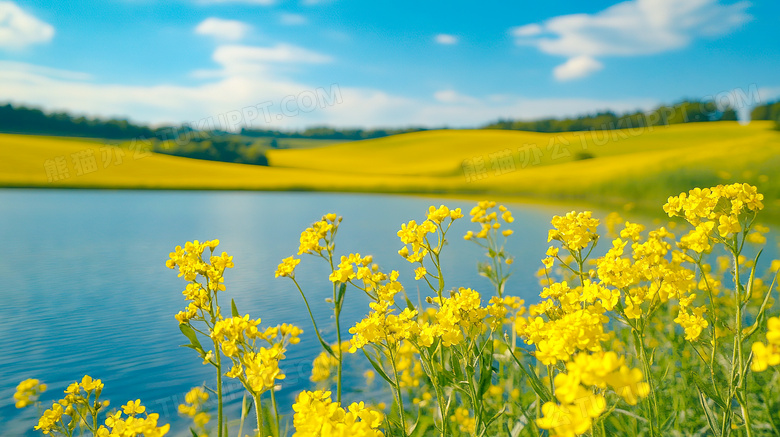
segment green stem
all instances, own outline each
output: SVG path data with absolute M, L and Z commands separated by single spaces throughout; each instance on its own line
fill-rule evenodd
M 469 390 L 470 397 L 472 398 L 472 403 L 475 415 L 475 432 L 478 432 L 482 427 L 482 404 L 481 399 L 478 399 L 478 395 L 474 386 L 474 372 L 470 366 L 466 366 L 467 371 L 467 375 Z
M 271 398 L 274 411 L 276 430 L 276 437 L 280 436 L 280 419 L 278 409 L 278 405 L 275 396 L 275 389 L 273 386 L 270 391 L 271 393 Z
M 254 398 L 255 406 L 256 418 L 258 429 L 258 435 L 262 436 L 263 434 L 264 425 L 263 421 L 262 412 L 261 399 L 261 395 L 254 395 L 253 398 Z
M 97 419 L 98 417 L 98 407 L 95 408 L 94 412 L 92 412 L 92 408 L 90 407 L 89 407 L 93 417 L 93 424 L 94 428 L 93 432 L 97 433 L 98 427 Z M 96 395 L 94 403 L 98 404 L 97 403 L 98 399 L 97 395 Z
M 396 392 L 398 400 L 401 419 L 401 423 L 402 433 L 404 437 L 407 437 L 406 426 L 405 413 L 405 409 L 403 401 L 403 396 L 400 389 L 400 385 L 399 376 L 395 360 L 395 355 L 393 352 L 392 348 L 388 348 L 391 364 L 394 372 L 395 380 L 395 384 Z
M 635 346 L 638 350 L 639 355 L 642 362 L 646 380 L 649 386 L 648 412 L 649 414 L 650 435 L 655 437 L 658 423 L 658 411 L 657 400 L 651 370 L 651 366 L 647 354 L 643 339 L 644 339 L 644 326 L 638 322 L 638 329 L 634 328 L 636 333 L 635 338 Z
M 245 420 L 245 417 L 247 409 L 247 392 L 245 391 L 243 395 L 242 401 L 241 412 L 239 429 L 238 433 L 238 437 L 241 437 L 243 434 L 243 428 Z
M 339 301 L 337 294 L 337 284 L 333 282 L 333 297 L 334 311 L 337 335 L 338 364 L 337 365 L 337 401 L 339 405 L 341 404 L 342 394 L 342 379 L 343 357 L 341 346 L 342 340 L 340 326 L 340 313 L 342 302 Z M 328 250 L 328 258 L 327 258 L 331 268 L 331 272 L 335 272 L 335 266 L 333 260 L 333 249 L 336 248 L 329 245 Z M 332 237 L 335 238 L 335 232 Z
M 341 405 L 342 391 L 342 379 L 343 357 L 342 346 L 341 348 L 342 339 L 340 327 L 340 309 L 337 304 L 335 311 L 335 315 L 337 335 L 337 353 L 338 357 L 337 374 L 337 402 Z
M 218 412 L 218 416 L 217 420 L 218 424 L 218 437 L 223 437 L 223 397 L 222 390 L 221 353 L 217 338 L 211 338 L 214 346 L 215 362 L 216 362 L 217 384 Z M 211 319 L 211 330 L 216 323 L 217 317 L 215 307 L 218 308 L 218 302 L 216 292 L 214 292 L 213 299 L 209 308 L 209 312 Z
M 712 345 L 709 364 L 710 376 L 713 387 L 718 397 L 722 398 L 720 391 L 718 382 L 716 381 L 715 368 L 715 360 L 718 347 L 718 341 L 716 329 L 718 323 L 717 312 L 715 306 L 715 301 L 713 291 L 701 262 L 702 260 L 702 256 L 701 254 L 696 262 L 708 293 L 709 301 L 710 320 L 712 324 L 711 329 Z
M 423 353 L 424 349 L 419 348 L 417 349 L 422 351 L 420 355 L 423 368 L 430 380 L 436 394 L 442 421 L 441 436 L 445 437 L 447 428 L 446 425 L 446 407 L 443 392 L 438 382 L 437 374 L 434 370 L 432 361 L 430 355 Z
M 223 430 L 222 426 L 223 422 L 223 403 L 222 384 L 221 361 L 221 351 L 220 353 L 218 342 L 214 340 L 215 353 L 216 357 L 217 385 L 218 409 L 218 437 L 223 437 Z
M 753 437 L 751 419 L 746 390 L 746 382 L 745 375 L 746 371 L 742 346 L 743 341 L 742 310 L 742 297 L 740 288 L 739 264 L 738 260 L 739 252 L 734 251 L 735 273 L 735 292 L 736 314 L 736 338 L 735 343 L 739 376 L 737 387 L 735 387 L 735 391 L 741 392 L 741 396 L 736 396 L 741 409 L 745 424 L 747 437 Z
M 293 276 L 291 278 L 299 291 L 303 299 L 311 319 L 317 336 L 322 345 L 324 345 L 327 343 L 323 339 L 318 328 L 314 317 L 307 299 L 300 286 L 297 282 Z M 327 353 L 327 348 L 326 351 Z
M 547 368 L 549 388 L 550 390 L 550 394 L 553 399 L 555 395 L 554 378 L 554 366 L 552 365 L 548 365 Z

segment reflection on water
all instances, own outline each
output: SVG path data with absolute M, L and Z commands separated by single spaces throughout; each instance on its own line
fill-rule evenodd
M 287 279 L 274 279 L 274 270 L 281 259 L 297 252 L 299 232 L 329 211 L 345 216 L 339 232 L 337 252 L 371 254 L 385 271 L 397 269 L 411 297 L 418 293 L 411 266 L 396 253 L 401 245 L 396 233 L 402 223 L 412 219 L 421 220 L 430 204 L 471 209 L 472 201 L 395 196 L 301 193 L 1 190 L 0 195 L 0 237 L 4 254 L 0 269 L 0 349 L 5 353 L 0 365 L 0 421 L 4 435 L 32 435 L 36 411 L 14 409 L 12 398 L 16 384 L 26 378 L 40 378 L 50 386 L 42 398 L 45 405 L 58 398 L 67 384 L 87 374 L 105 381 L 104 397 L 115 406 L 140 397 L 150 410 L 160 413 L 173 427 L 172 435 L 186 435 L 188 420 L 177 416 L 176 407 L 190 387 L 213 381 L 213 367 L 203 365 L 195 353 L 178 345 L 185 343 L 173 316 L 184 307 L 184 281 L 163 265 L 171 249 L 187 240 L 220 238 L 220 249 L 234 256 L 235 268 L 226 273 L 227 297 L 234 298 L 240 311 L 262 319 L 265 326 L 292 322 L 305 330 L 301 343 L 290 347 L 283 368 L 286 374 L 279 402 L 288 409 L 299 390 L 314 387 L 309 380 L 311 362 L 320 350 L 299 294 Z M 506 293 L 533 300 L 539 289 L 534 274 L 545 251 L 550 216 L 564 212 L 561 208 L 508 204 L 516 219 L 508 251 L 516 256 L 515 271 Z M 442 256 L 448 288 L 462 286 L 489 291 L 489 281 L 476 275 L 476 260 L 483 255 L 480 249 L 460 238 L 473 224 L 464 219 L 453 225 L 451 242 Z M 317 258 L 305 256 L 296 274 L 308 295 L 315 314 L 329 341 L 336 341 L 333 329 L 327 329 L 331 308 L 323 301 L 330 294 L 325 265 Z M 353 289 L 343 309 L 343 325 L 350 327 L 368 311 L 366 297 Z M 355 366 L 347 370 L 348 386 L 362 386 L 361 369 Z M 232 395 L 229 405 L 235 413 L 242 399 Z M 229 384 L 228 393 L 238 393 L 241 387 Z

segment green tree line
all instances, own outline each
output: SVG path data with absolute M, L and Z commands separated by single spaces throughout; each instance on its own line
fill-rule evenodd
M 751 120 L 774 120 L 778 129 L 780 129 L 780 100 L 766 104 L 764 105 L 756 106 L 751 112 Z
M 714 102 L 691 101 L 683 101 L 677 104 L 661 106 L 649 112 L 638 111 L 619 115 L 611 111 L 606 111 L 591 115 L 585 115 L 574 118 L 549 118 L 538 120 L 513 120 L 503 119 L 485 126 L 483 128 L 517 130 L 539 132 L 557 132 L 624 129 L 695 122 L 701 122 L 737 120 L 737 113 L 731 108 L 719 109 Z

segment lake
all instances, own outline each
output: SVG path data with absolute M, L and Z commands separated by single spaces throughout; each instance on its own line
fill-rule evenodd
M 61 396 L 65 386 L 87 374 L 104 381 L 103 399 L 111 399 L 113 408 L 137 398 L 173 426 L 170 435 L 187 435 L 188 418 L 179 417 L 175 409 L 191 387 L 215 381 L 213 367 L 203 365 L 195 352 L 178 346 L 185 343 L 173 316 L 186 305 L 181 292 L 186 283 L 164 265 L 172 248 L 187 241 L 220 238 L 220 248 L 234 257 L 235 268 L 227 272 L 223 305 L 235 298 L 240 313 L 263 319 L 263 326 L 291 323 L 304 328 L 301 344 L 291 346 L 282 367 L 287 376 L 279 396 L 281 406 L 288 411 L 298 391 L 315 387 L 309 380 L 312 359 L 321 351 L 300 295 L 287 278 L 274 279 L 274 272 L 281 259 L 296 253 L 300 232 L 329 211 L 344 216 L 337 242 L 337 254 L 372 254 L 384 271 L 400 270 L 402 282 L 413 299 L 419 293 L 412 266 L 396 253 L 402 245 L 395 232 L 410 219 L 422 220 L 429 204 L 463 208 L 466 215 L 475 202 L 463 200 L 381 195 L 300 193 L 49 190 L 0 190 L 0 237 L 5 255 L 0 266 L 2 305 L 0 309 L 0 349 L 5 353 L 0 365 L 0 421 L 4 435 L 31 435 L 38 416 L 34 408 L 15 410 L 12 398 L 17 383 L 26 378 L 39 378 L 50 386 L 42 398 L 45 408 Z M 506 292 L 535 302 L 540 287 L 534 273 L 542 264 L 551 215 L 567 212 L 563 207 L 508 204 L 516 219 L 508 249 L 516 258 L 515 271 Z M 468 287 L 490 293 L 490 282 L 476 274 L 476 263 L 484 251 L 460 237 L 475 225 L 465 217 L 454 224 L 442 258 L 448 287 Z M 324 261 L 305 255 L 296 272 L 327 339 L 335 342 L 330 305 L 323 301 L 331 293 Z M 363 292 L 350 289 L 342 318 L 345 331 L 369 311 Z M 364 360 L 360 354 L 347 362 L 347 387 L 361 387 Z M 229 413 L 236 417 L 240 398 L 232 395 Z M 365 399 L 368 395 L 353 391 L 345 400 Z M 228 393 L 237 393 L 238 387 L 228 379 Z

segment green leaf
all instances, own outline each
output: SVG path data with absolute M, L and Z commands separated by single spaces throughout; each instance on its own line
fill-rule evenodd
M 764 250 L 762 248 L 757 254 L 754 260 L 747 285 L 747 288 L 745 298 L 745 303 L 749 300 L 752 293 L 753 285 L 759 258 Z
M 190 325 L 186 324 L 180 324 L 179 327 L 181 331 L 190 341 L 192 345 L 185 345 L 186 347 L 190 347 L 202 353 L 205 353 L 202 346 L 199 341 L 197 337 L 197 333 L 195 331 Z
M 327 352 L 334 358 L 338 359 L 338 357 L 333 350 L 330 345 L 327 344 L 322 338 L 319 333 L 320 332 L 317 332 L 317 336 L 322 346 L 325 350 Z
M 231 308 L 232 316 L 235 317 L 241 317 L 240 314 L 237 309 L 234 299 L 231 299 Z
M 436 372 L 436 376 L 439 382 L 439 386 L 444 387 L 450 386 L 455 380 L 455 376 L 453 372 L 443 369 L 441 369 Z
M 536 374 L 534 369 L 529 365 L 528 368 L 520 361 L 514 353 L 510 353 L 510 354 L 521 370 L 528 378 L 532 388 L 537 395 L 541 398 L 542 402 L 547 402 L 551 400 L 552 395 L 548 391 L 542 382 Z
M 485 429 L 489 428 L 490 425 L 504 413 L 506 409 L 506 405 L 505 405 L 488 420 L 485 423 Z M 508 435 L 510 434 L 512 433 L 508 433 Z
M 373 367 L 381 377 L 395 388 L 396 384 L 392 381 L 381 367 L 364 349 L 361 349 L 366 357 L 369 361 Z
M 454 353 L 450 355 L 451 367 L 454 373 L 454 375 L 455 379 L 460 380 L 461 380 L 465 379 L 465 375 L 463 367 L 460 363 L 456 361 L 455 355 Z
M 336 305 L 339 310 L 341 309 L 347 286 L 346 283 L 342 283 L 339 288 L 337 295 Z
M 251 411 L 254 404 L 254 400 L 253 397 L 249 396 L 245 398 L 246 401 L 244 405 L 245 406 L 244 413 L 243 413 L 245 416 L 249 414 L 250 410 Z
M 404 295 L 407 306 L 410 310 L 415 311 L 416 309 L 415 305 L 412 302 L 406 295 Z
M 667 431 L 671 430 L 671 429 L 674 424 L 674 420 L 677 416 L 673 414 L 669 415 L 667 419 L 662 423 L 660 427 L 662 431 Z M 668 433 L 664 432 L 663 435 L 668 435 Z
M 484 366 L 481 370 L 480 374 L 478 390 L 478 397 L 480 400 L 488 390 L 492 382 L 492 367 L 486 372 Z
M 457 385 L 453 386 L 454 390 L 459 392 L 466 398 L 470 398 L 471 394 L 469 390 L 465 387 L 468 387 L 468 383 L 465 381 L 461 381 L 460 384 L 462 385 Z
M 508 422 L 503 422 L 503 426 L 505 434 L 505 435 L 509 436 L 513 436 L 513 435 L 508 425 Z
M 713 388 L 699 378 L 699 376 L 691 372 L 690 376 L 696 386 L 698 390 L 714 401 L 720 407 L 725 410 L 729 409 L 726 402 L 720 398 Z
M 189 428 L 190 431 L 192 435 L 192 437 L 199 437 L 197 433 L 191 428 Z
M 698 390 L 699 399 L 702 406 L 705 412 L 705 416 L 707 420 L 710 429 L 714 435 L 720 437 L 721 433 L 717 423 L 717 418 L 715 414 L 711 409 L 708 402 L 706 397 L 702 391 Z
M 417 428 L 420 423 L 420 410 L 418 410 L 418 412 L 417 417 L 414 424 L 409 427 L 408 426 L 407 433 L 408 435 L 412 435 Z

